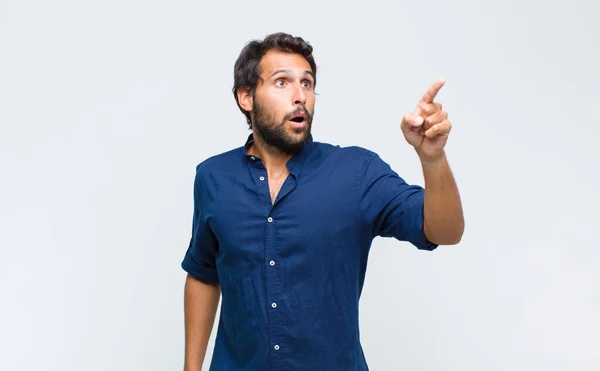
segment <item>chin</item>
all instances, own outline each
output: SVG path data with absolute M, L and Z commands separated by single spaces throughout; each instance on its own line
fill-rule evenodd
M 305 129 L 291 129 L 289 133 L 290 138 L 294 138 L 294 140 L 302 140 L 309 135 L 309 131 Z
M 308 141 L 309 133 L 305 131 L 291 135 L 286 138 L 285 145 L 282 146 L 284 151 L 288 153 L 294 153 L 302 149 L 307 142 Z
M 290 134 L 290 141 L 295 142 L 306 142 L 310 134 L 310 130 L 306 129 L 292 129 L 291 133 Z

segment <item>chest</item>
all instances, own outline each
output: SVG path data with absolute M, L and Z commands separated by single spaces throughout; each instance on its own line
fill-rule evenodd
M 221 259 L 225 261 L 247 262 L 253 264 L 265 260 L 268 248 L 276 249 L 277 255 L 304 254 L 315 257 L 329 255 L 327 250 L 347 248 L 346 240 L 357 241 L 362 225 L 362 220 L 358 209 L 354 182 L 338 178 L 326 179 L 305 177 L 296 181 L 293 176 L 289 176 L 284 180 L 271 179 L 254 184 L 235 187 L 238 191 L 231 191 L 205 205 L 206 216 L 211 229 L 219 242 Z
M 279 177 L 269 177 L 269 178 L 268 184 L 271 203 L 274 204 L 281 189 L 285 181 L 285 180 L 289 175 L 289 173 L 285 174 L 283 175 L 285 176 Z

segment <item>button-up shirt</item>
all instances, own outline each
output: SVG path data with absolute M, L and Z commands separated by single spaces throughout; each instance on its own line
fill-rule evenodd
M 222 301 L 210 370 L 336 370 L 368 370 L 359 335 L 359 303 L 367 266 L 367 259 L 373 239 L 378 236 L 407 241 L 419 249 L 432 250 L 438 246 L 427 240 L 423 232 L 423 211 L 424 189 L 417 185 L 408 184 L 375 153 L 360 147 L 344 147 L 313 141 L 312 134 L 307 144 L 286 163 L 289 173 L 273 203 L 270 195 L 267 170 L 260 158 L 247 152 L 254 138 L 251 133 L 244 146 L 208 158 L 197 166 L 194 184 L 194 208 L 191 240 L 182 262 L 182 268 L 198 280 L 220 286 Z

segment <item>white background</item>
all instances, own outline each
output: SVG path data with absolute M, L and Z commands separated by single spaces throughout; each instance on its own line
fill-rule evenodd
M 398 130 L 401 116 L 412 109 L 426 88 L 440 76 L 448 79 L 438 98 L 454 125 L 446 150 L 464 202 L 466 229 L 462 244 L 427 253 L 391 239 L 374 240 L 361 305 L 361 334 L 367 360 L 372 370 L 599 370 L 600 254 L 597 240 L 600 205 L 598 171 L 600 31 L 596 18 L 600 8 L 591 1 L 459 1 L 339 3 L 262 1 L 229 2 L 112 0 L 98 1 L 51 1 L 1 0 L 0 13 L 0 370 L 179 370 L 183 363 L 183 286 L 185 274 L 180 267 L 191 234 L 192 190 L 195 165 L 209 156 L 242 145 L 249 131 L 231 93 L 233 64 L 244 43 L 277 31 L 289 32 L 311 42 L 318 66 L 317 103 L 313 132 L 315 140 L 344 145 L 361 145 L 377 152 L 408 182 L 423 184 L 419 161 Z

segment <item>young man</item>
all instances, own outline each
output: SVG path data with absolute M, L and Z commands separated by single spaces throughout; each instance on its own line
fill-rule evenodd
M 415 149 L 424 170 L 425 188 L 407 184 L 375 153 L 359 147 L 342 147 L 313 141 L 311 130 L 315 104 L 316 67 L 311 46 L 298 37 L 280 33 L 248 44 L 241 52 L 234 69 L 234 97 L 252 132 L 243 146 L 204 160 L 196 168 L 192 237 L 181 267 L 188 273 L 185 288 L 185 371 L 201 370 L 221 293 L 223 303 L 210 370 L 368 370 L 359 337 L 359 303 L 370 245 L 375 237 L 382 236 L 410 242 L 419 249 L 432 250 L 439 246 L 459 243 L 464 227 L 460 196 L 443 151 L 451 126 L 440 104 L 433 100 L 444 82 L 439 80 L 428 89 L 413 112 L 404 116 L 400 125 L 404 137 Z

